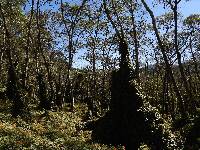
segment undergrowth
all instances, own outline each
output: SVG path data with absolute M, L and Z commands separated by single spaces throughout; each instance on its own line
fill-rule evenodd
M 114 147 L 92 143 L 91 138 L 91 131 L 84 131 L 77 127 L 81 124 L 82 118 L 85 113 L 86 107 L 83 105 L 77 104 L 75 107 L 76 111 L 73 113 L 66 110 L 67 108 L 63 109 L 63 111 L 50 111 L 46 113 L 43 111 L 38 111 L 34 110 L 30 112 L 29 118 L 13 118 L 8 108 L 12 105 L 7 101 L 6 102 L 1 100 L 0 109 L 1 110 L 0 115 L 0 150 L 9 149 L 15 149 L 20 150 L 18 149 L 38 150 L 36 149 L 47 150 L 110 150 L 115 149 Z M 23 115 L 26 116 L 26 114 Z

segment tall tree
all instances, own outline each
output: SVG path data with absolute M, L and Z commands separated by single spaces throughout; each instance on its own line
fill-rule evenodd
M 27 23 L 27 31 L 28 29 L 27 34 L 26 40 L 25 51 L 25 57 L 24 64 L 22 70 L 22 83 L 25 88 L 27 86 L 28 74 L 28 68 L 30 59 L 29 57 L 31 45 L 30 46 L 31 42 L 31 27 L 33 19 L 34 7 L 34 0 L 32 0 L 31 3 L 31 9 L 29 19 Z
M 182 96 L 180 92 L 175 79 L 173 74 L 172 69 L 166 54 L 166 50 L 159 34 L 159 32 L 157 26 L 155 17 L 153 12 L 150 8 L 145 1 L 146 0 L 141 0 L 141 1 L 143 4 L 145 8 L 149 14 L 152 20 L 153 29 L 155 33 L 158 43 L 160 49 L 163 56 L 166 68 L 166 70 L 168 73 L 170 77 L 170 79 L 173 85 L 174 89 L 175 92 L 178 100 L 179 105 L 179 109 L 181 113 L 182 117 L 185 117 L 185 110 L 184 101 Z
M 177 57 L 180 73 L 182 81 L 184 85 L 184 87 L 186 91 L 186 95 L 187 95 L 185 99 L 186 103 L 188 100 L 190 104 L 192 99 L 192 94 L 188 84 L 184 69 L 182 62 L 182 58 L 179 46 L 178 39 L 178 4 L 182 1 L 180 0 L 175 0 L 171 1 L 171 0 L 170 1 L 166 0 L 167 1 L 163 1 L 165 2 L 169 5 L 173 12 L 174 20 L 174 47 Z M 185 109 L 188 110 L 188 109 L 189 108 Z
M 62 0 L 60 1 L 61 5 L 60 7 L 62 19 L 61 21 L 63 25 L 64 23 L 64 30 L 65 30 L 68 42 L 67 44 L 68 58 L 68 64 L 67 81 L 67 87 L 69 92 L 68 93 L 71 103 L 71 110 L 73 110 L 74 104 L 72 89 L 70 81 L 70 72 L 72 68 L 73 60 L 74 55 L 76 51 L 75 52 L 74 40 L 77 33 L 77 26 L 81 19 L 81 13 L 87 1 L 85 0 L 83 0 L 80 6 L 76 5 L 72 6 L 70 6 L 70 4 L 62 2 L 64 1 Z
M 20 82 L 19 83 L 19 78 L 16 71 L 16 67 L 14 63 L 14 54 L 16 51 L 16 47 L 12 43 L 14 40 L 14 36 L 16 39 L 16 31 L 14 30 L 16 26 L 15 25 L 11 26 L 8 23 L 12 21 L 13 20 L 8 20 L 17 16 L 17 12 L 20 13 L 22 10 L 20 8 L 22 1 L 19 1 L 13 2 L 4 1 L 0 3 L 0 13 L 3 24 L 4 36 L 4 43 L 3 45 L 5 53 L 7 60 L 8 71 L 7 78 L 7 97 L 11 100 L 13 104 L 12 109 L 12 115 L 15 117 L 19 115 L 22 115 L 25 107 L 23 103 L 21 90 L 22 90 Z M 10 16 L 11 14 L 16 15 L 16 16 Z M 13 5 L 15 5 L 15 7 L 10 7 Z

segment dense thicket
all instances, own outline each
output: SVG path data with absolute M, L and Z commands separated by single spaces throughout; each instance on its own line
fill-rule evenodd
M 61 110 L 66 104 L 70 111 L 75 112 L 74 103 L 85 103 L 88 108 L 88 115 L 82 119 L 86 121 L 95 119 L 99 121 L 87 126 L 93 126 L 95 140 L 108 144 L 123 144 L 128 149 L 137 149 L 141 143 L 145 143 L 155 149 L 180 149 L 184 146 L 197 150 L 200 146 L 199 140 L 200 136 L 198 131 L 199 125 L 199 114 L 197 110 L 200 105 L 200 63 L 199 52 L 200 48 L 199 37 L 200 14 L 193 14 L 182 19 L 179 9 L 180 2 L 184 4 L 184 0 L 173 0 L 153 1 L 153 5 L 145 0 L 104 0 L 100 1 L 84 0 L 77 3 L 61 0 L 53 0 L 49 1 L 41 0 L 18 0 L 14 1 L 0 0 L 0 99 L 9 100 L 12 104 L 11 110 L 13 117 L 22 116 L 26 113 L 30 113 L 31 109 L 38 109 L 47 111 L 56 110 Z M 157 7 L 167 12 L 156 17 L 153 10 Z

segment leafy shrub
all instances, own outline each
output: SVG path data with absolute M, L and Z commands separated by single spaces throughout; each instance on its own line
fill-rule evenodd
M 5 111 L 0 113 L 0 149 L 22 149 L 35 150 L 39 149 L 54 150 L 64 149 L 71 150 L 93 150 L 97 149 L 100 150 L 105 150 L 114 149 L 105 145 L 95 144 L 91 142 L 91 132 L 81 130 L 77 130 L 77 126 L 82 122 L 81 118 L 84 114 L 85 111 L 83 106 L 79 104 L 75 106 L 76 112 L 74 113 L 62 111 L 58 112 L 53 112 L 49 111 L 47 115 L 42 115 L 46 112 L 42 111 L 38 111 L 32 110 L 31 112 L 32 116 L 32 120 L 28 122 L 19 117 L 13 119 L 12 115 Z M 0 107 L 7 107 L 11 104 L 7 104 L 5 105 L 1 105 Z
M 187 131 L 186 135 L 185 150 L 187 149 L 198 150 L 199 150 L 200 146 L 200 110 L 198 109 L 197 110 L 198 114 L 197 114 L 196 118 L 194 118 L 190 124 L 189 123 L 187 127 L 188 129 L 188 133 Z

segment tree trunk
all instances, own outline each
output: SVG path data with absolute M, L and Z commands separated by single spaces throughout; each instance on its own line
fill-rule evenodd
M 185 102 L 189 103 L 187 102 L 191 103 L 192 97 L 191 90 L 189 88 L 186 76 L 184 71 L 184 67 L 183 67 L 181 54 L 179 50 L 178 43 L 178 22 L 177 24 L 178 19 L 177 14 L 178 16 L 177 11 L 177 7 L 178 3 L 177 0 L 175 0 L 175 4 L 173 9 L 174 17 L 174 26 L 175 24 L 174 34 L 175 50 L 177 56 L 178 64 L 180 72 L 181 77 L 184 87 L 186 91 L 186 98 Z M 186 108 L 187 111 L 190 108 Z
M 34 10 L 34 0 L 32 0 L 32 4 L 31 9 L 30 19 L 27 26 L 28 30 L 27 36 L 27 40 L 25 48 L 25 57 L 24 64 L 22 70 L 22 84 L 25 89 L 27 85 L 28 76 L 28 72 L 29 56 L 30 44 L 31 28 L 32 21 Z
M 6 19 L 3 12 L 2 7 L 0 2 L 0 12 L 2 16 L 4 31 L 5 32 L 4 39 L 4 47 L 6 56 L 8 60 L 8 70 L 7 85 L 6 94 L 9 100 L 11 100 L 13 103 L 12 110 L 12 114 L 15 118 L 16 117 L 23 114 L 23 111 L 25 107 L 22 100 L 22 96 L 20 92 L 21 88 L 18 77 L 16 73 L 15 68 L 13 64 L 13 61 L 11 51 L 11 46 L 12 48 L 11 41 L 11 36 L 9 31 L 6 25 Z
M 44 61 L 44 63 L 47 73 L 47 78 L 50 88 L 49 92 L 48 93 L 48 99 L 50 103 L 51 103 L 54 97 L 54 95 L 53 82 L 51 73 L 50 69 L 50 65 L 47 61 L 44 53 L 41 41 L 41 32 L 40 17 L 40 10 L 39 6 L 40 4 L 40 0 L 38 0 L 37 3 L 37 21 L 36 19 L 37 27 L 38 34 L 37 37 L 37 48 L 38 50 L 41 54 Z
M 135 61 L 135 75 L 139 82 L 139 66 L 140 68 L 139 63 L 139 44 L 138 39 L 136 26 L 134 14 L 132 6 L 133 2 L 131 2 L 131 6 L 130 10 L 129 10 L 131 14 L 131 18 L 133 29 L 133 37 L 135 50 L 133 54 L 135 54 L 133 57 L 133 58 Z
M 186 112 L 185 111 L 184 101 L 181 95 L 175 80 L 172 70 L 171 65 L 169 63 L 167 56 L 165 52 L 165 49 L 160 37 L 157 27 L 156 22 L 154 15 L 152 11 L 149 7 L 145 1 L 146 0 L 141 0 L 141 1 L 143 4 L 145 8 L 149 14 L 152 20 L 153 27 L 158 43 L 160 49 L 163 56 L 166 67 L 166 71 L 167 71 L 170 77 L 170 81 L 172 82 L 176 96 L 178 100 L 179 110 L 183 118 L 184 117 L 185 117 Z

